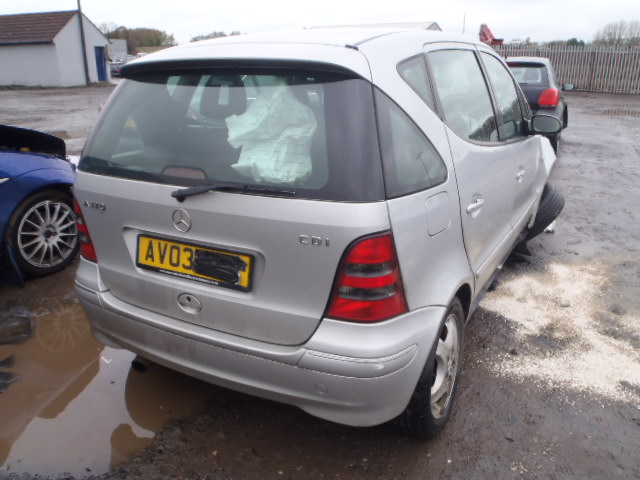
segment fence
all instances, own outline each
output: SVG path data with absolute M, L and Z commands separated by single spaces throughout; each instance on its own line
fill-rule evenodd
M 551 48 L 515 45 L 493 46 L 499 54 L 506 58 L 517 56 L 532 56 L 549 58 L 556 71 L 560 84 L 572 84 L 575 90 L 590 92 L 633 94 L 640 94 L 640 48 L 623 50 L 614 50 L 610 48 L 594 47 L 555 47 Z

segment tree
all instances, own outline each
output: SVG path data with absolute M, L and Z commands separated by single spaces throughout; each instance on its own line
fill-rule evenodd
M 573 37 L 568 40 L 567 39 L 566 45 L 569 46 L 578 46 L 583 47 L 585 46 L 585 42 L 582 40 Z
M 225 32 L 221 31 L 214 31 L 210 33 L 203 35 L 198 35 L 191 38 L 190 42 L 194 42 L 204 40 L 217 38 L 226 37 L 227 35 Z
M 98 25 L 98 29 L 106 36 L 107 36 L 112 32 L 118 29 L 118 25 L 116 23 L 112 22 L 104 22 Z
M 574 37 L 567 40 L 556 40 L 544 43 L 544 45 L 551 48 L 556 47 L 567 47 L 565 46 L 574 47 L 576 46 L 581 47 L 586 46 L 584 41 Z
M 242 33 L 238 31 L 232 31 L 228 36 L 225 32 L 221 31 L 214 31 L 210 33 L 205 35 L 198 35 L 191 38 L 190 42 L 194 42 L 208 39 L 212 39 L 217 38 L 229 36 L 239 35 Z
M 604 46 L 620 48 L 629 47 L 640 46 L 640 21 L 633 21 L 627 22 L 623 20 L 621 21 L 608 24 L 596 33 L 594 40 L 594 44 Z
M 147 28 L 140 28 L 128 29 L 125 27 L 121 26 L 112 30 L 106 34 L 107 38 L 114 39 L 123 39 L 127 41 L 128 53 L 135 55 L 140 47 L 154 47 L 175 45 L 175 41 L 174 36 L 163 31 Z
M 544 44 L 546 47 L 553 48 L 562 47 L 566 46 L 566 42 L 563 40 L 552 40 L 554 41 L 545 42 Z

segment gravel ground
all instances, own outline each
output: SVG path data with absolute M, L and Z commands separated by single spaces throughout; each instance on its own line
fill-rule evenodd
M 99 84 L 94 86 L 83 88 L 0 88 L 0 100 L 2 107 L 0 111 L 0 124 L 4 124 L 40 130 L 63 138 L 66 142 L 68 155 L 79 155 L 86 139 L 100 111 L 114 88 L 113 84 Z
M 528 242 L 532 255 L 514 255 L 467 325 L 464 369 L 453 418 L 443 433 L 435 440 L 421 441 L 401 436 L 388 426 L 364 429 L 349 428 L 318 420 L 297 409 L 217 388 L 205 410 L 189 418 L 168 423 L 148 447 L 100 478 L 119 479 L 147 478 L 162 479 L 311 479 L 536 478 L 640 478 L 640 279 L 640 97 L 570 93 L 570 127 L 564 132 L 557 165 L 550 179 L 567 199 L 554 231 Z M 76 115 L 64 113 L 78 101 L 97 106 L 106 98 L 107 88 L 74 89 L 70 99 L 62 101 L 57 91 L 23 91 L 35 101 L 56 107 L 59 116 L 73 120 Z M 37 114 L 18 119 L 19 111 L 11 113 L 14 92 L 0 91 L 0 121 L 52 131 L 46 118 L 29 123 Z M 85 124 L 69 125 L 62 121 L 58 131 L 86 132 Z

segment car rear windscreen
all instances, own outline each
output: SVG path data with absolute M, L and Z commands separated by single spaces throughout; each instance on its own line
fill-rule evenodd
M 536 64 L 528 64 L 508 63 L 509 66 L 517 82 L 522 85 L 536 85 L 545 86 L 549 84 L 546 68 L 544 65 Z
M 248 193 L 281 189 L 299 198 L 345 201 L 373 201 L 385 198 L 375 120 L 372 85 L 364 80 L 337 73 L 284 69 L 209 69 L 144 73 L 122 80 L 89 139 L 79 166 L 80 171 L 137 180 L 183 186 L 220 184 L 250 187 Z

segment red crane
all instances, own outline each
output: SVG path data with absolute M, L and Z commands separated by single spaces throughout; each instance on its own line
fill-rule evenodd
M 480 25 L 479 38 L 480 41 L 490 45 L 503 45 L 503 38 L 495 38 L 488 26 L 485 24 Z

